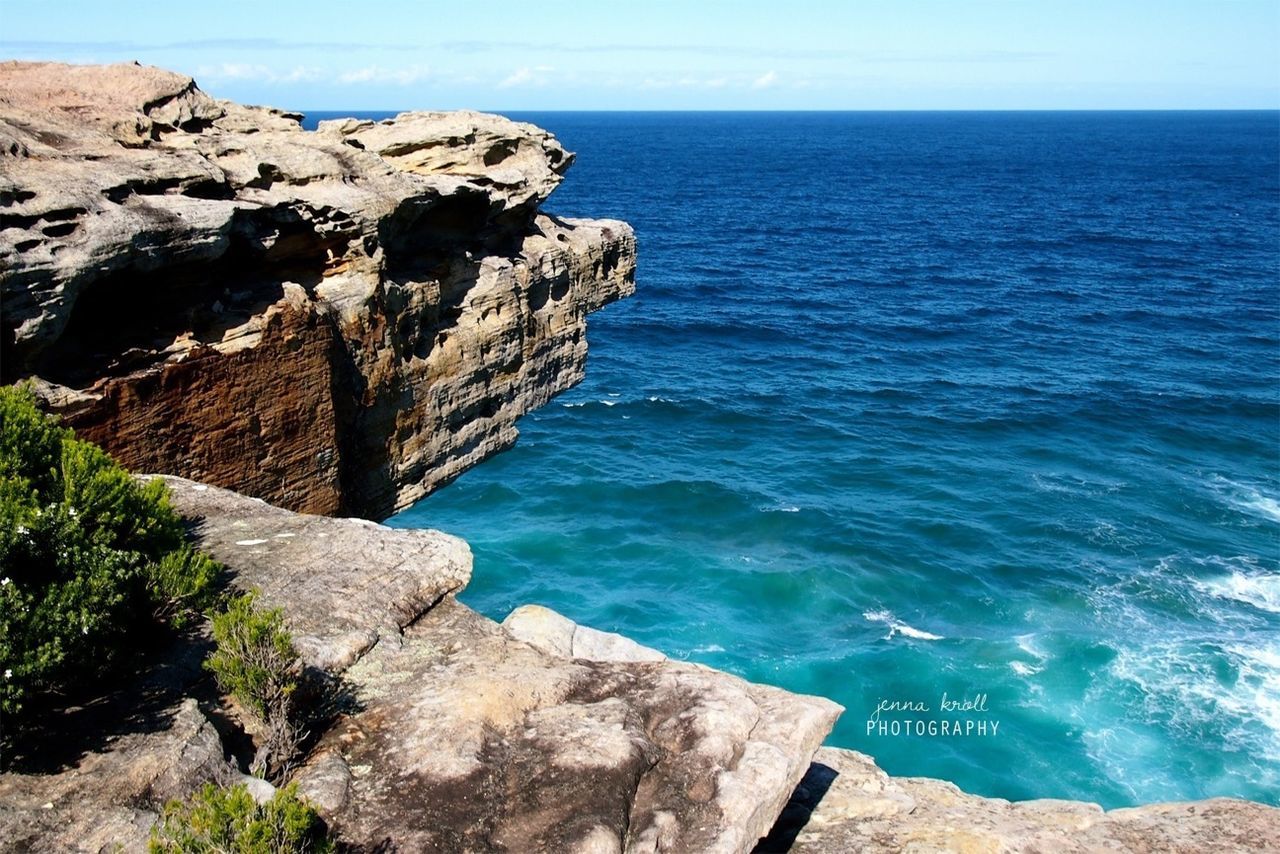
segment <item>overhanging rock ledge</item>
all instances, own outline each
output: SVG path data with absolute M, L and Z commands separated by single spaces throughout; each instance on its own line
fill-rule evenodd
M 189 77 L 139 65 L 86 66 L 0 62 L 0 295 L 3 299 L 2 380 L 33 379 L 47 405 L 133 470 L 183 475 L 307 512 L 385 518 L 516 441 L 515 419 L 583 379 L 587 314 L 634 291 L 635 241 L 631 227 L 620 221 L 560 219 L 539 211 L 574 159 L 550 134 L 534 126 L 479 112 L 410 113 L 382 122 L 341 120 L 304 132 L 296 114 L 211 99 Z

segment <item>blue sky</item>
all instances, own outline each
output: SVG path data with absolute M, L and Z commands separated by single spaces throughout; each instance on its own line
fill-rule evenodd
M 463 2 L 239 0 L 192 2 L 0 0 L 0 57 L 81 62 L 136 60 L 192 74 L 204 89 L 217 96 L 302 110 L 458 108 L 521 110 L 572 109 L 1001 109 L 1280 108 L 1280 0 L 949 0 L 835 0 L 586 2 L 565 0 Z

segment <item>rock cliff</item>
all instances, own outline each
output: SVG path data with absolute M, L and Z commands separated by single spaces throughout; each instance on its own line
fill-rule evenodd
M 211 100 L 186 77 L 140 66 L 82 67 L 0 63 L 0 369 L 6 382 L 30 377 L 49 406 L 132 468 L 181 474 L 239 491 L 169 477 L 174 499 L 199 545 L 227 565 L 230 583 L 284 609 L 305 664 L 338 691 L 336 714 L 293 776 L 350 850 L 565 852 L 1116 851 L 1280 850 L 1280 810 L 1229 799 L 1111 811 L 1065 800 L 1016 803 L 970 796 L 944 781 L 890 778 L 862 754 L 819 747 L 841 709 L 832 702 L 742 681 L 526 605 L 498 625 L 455 601 L 471 574 L 467 544 L 437 531 L 396 531 L 368 521 L 309 514 L 386 516 L 514 441 L 516 417 L 582 378 L 586 314 L 633 291 L 635 241 L 622 222 L 557 219 L 539 211 L 573 157 L 539 128 L 477 113 L 406 114 L 388 122 L 334 121 L 306 133 L 292 114 Z M 0 774 L 0 850 L 140 850 L 164 802 L 210 782 L 243 781 L 244 734 L 199 667 L 209 641 L 198 631 L 117 694 L 62 716 L 77 739 L 48 738 L 22 772 Z
M 583 378 L 586 314 L 633 291 L 635 240 L 625 222 L 557 219 L 538 210 L 574 160 L 552 136 L 535 127 L 480 113 L 414 113 L 377 123 L 344 119 L 304 132 L 295 114 L 213 100 L 182 75 L 136 65 L 88 66 L 0 62 L 0 364 L 5 382 L 33 377 L 44 400 L 78 431 L 136 470 L 178 474 L 225 486 L 297 510 L 384 518 L 516 441 L 515 419 Z

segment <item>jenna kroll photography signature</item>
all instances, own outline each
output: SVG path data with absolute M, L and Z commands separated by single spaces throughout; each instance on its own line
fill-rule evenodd
M 971 696 L 965 695 L 958 699 L 944 691 L 935 707 L 922 700 L 897 699 L 891 700 L 879 699 L 867 722 L 866 734 L 879 736 L 956 737 L 995 737 L 999 732 L 1000 720 L 989 716 L 988 695 L 984 692 Z M 918 715 L 922 717 L 902 717 Z

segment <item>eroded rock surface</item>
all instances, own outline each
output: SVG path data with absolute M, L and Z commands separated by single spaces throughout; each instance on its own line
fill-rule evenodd
M 582 379 L 586 314 L 633 291 L 635 236 L 624 222 L 555 219 L 537 211 L 573 160 L 552 136 L 533 126 L 479 113 L 413 113 L 384 122 L 336 121 L 305 133 L 294 114 L 210 99 L 185 76 L 136 65 L 90 66 L 0 62 L 0 289 L 4 304 L 1 359 L 4 381 L 35 377 L 44 399 L 77 429 L 135 470 L 172 473 L 236 489 L 300 511 L 384 517 L 515 441 L 515 418 Z
M 150 831 L 165 803 L 171 799 L 184 799 L 207 782 L 226 784 L 238 782 L 240 774 L 224 756 L 223 741 L 192 698 L 155 717 L 149 730 L 124 735 L 100 751 L 90 753 L 68 770 L 49 774 L 0 773 L 0 851 L 145 851 Z
M 1280 851 L 1280 810 L 1251 802 L 1223 798 L 1184 803 L 1170 803 L 1107 811 L 1092 803 L 1052 799 L 1013 802 L 967 794 L 951 783 L 935 779 L 889 777 L 866 755 L 850 750 L 822 748 L 769 838 L 756 850 L 761 854 L 790 851 L 799 854 L 827 854 L 831 852 L 892 852 L 1002 854 L 1017 852 L 1242 852 Z
M 795 695 L 695 665 L 667 660 L 601 661 L 560 657 L 517 640 L 490 621 L 449 598 L 408 629 L 401 646 L 379 645 L 346 673 L 365 707 L 327 735 L 314 767 L 300 773 L 302 789 L 326 805 L 344 838 L 371 846 L 387 838 L 405 850 L 747 852 L 767 830 L 840 710 L 833 702 Z M 345 778 L 345 792 L 334 799 L 334 775 Z
M 191 524 L 202 549 L 229 568 L 235 587 L 259 590 L 264 601 L 286 608 L 295 642 L 307 665 L 339 673 L 385 637 L 398 644 L 401 630 L 447 595 L 463 588 L 471 577 L 471 551 L 463 540 L 432 530 L 396 530 L 361 519 L 333 518 L 294 513 L 230 491 L 173 477 L 165 477 L 172 504 Z
M 470 554 L 463 542 L 438 532 L 393 530 L 368 522 L 295 514 L 216 488 L 168 477 L 175 505 L 192 523 L 198 543 L 227 565 L 238 587 L 258 587 L 266 604 L 281 606 L 312 664 L 341 672 L 358 710 L 338 720 L 297 778 L 345 841 L 373 848 L 389 840 L 400 850 L 481 851 L 749 851 L 770 826 L 841 709 L 829 700 L 796 695 L 665 656 L 615 635 L 581 627 L 545 608 L 519 608 L 505 628 L 465 607 L 450 596 L 469 578 Z

